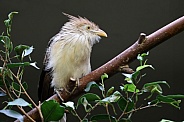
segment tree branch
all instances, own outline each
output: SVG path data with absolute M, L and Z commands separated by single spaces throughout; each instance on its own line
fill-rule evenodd
M 141 53 L 146 52 L 150 50 L 156 46 L 170 38 L 183 31 L 184 29 L 184 16 L 180 18 L 167 25 L 151 34 L 147 36 L 146 35 L 142 33 L 139 38 L 134 44 L 114 58 L 108 62 L 84 77 L 80 79 L 80 84 L 78 88 L 76 89 L 72 95 L 68 94 L 69 93 L 64 91 L 61 93 L 61 97 L 65 100 L 63 101 L 67 101 L 74 98 L 80 94 L 83 93 L 86 86 L 90 81 L 95 81 L 99 82 L 102 74 L 106 73 L 110 76 L 111 76 L 117 73 L 119 68 L 122 66 L 126 65 L 133 61 L 135 58 L 136 60 L 137 55 Z M 28 113 L 34 120 L 39 121 L 40 119 L 40 117 L 36 108 L 35 108 L 28 112 Z M 62 103 L 56 94 L 49 98 L 49 100 L 54 99 L 59 102 Z M 29 122 L 30 121 L 25 115 L 24 120 L 25 122 Z

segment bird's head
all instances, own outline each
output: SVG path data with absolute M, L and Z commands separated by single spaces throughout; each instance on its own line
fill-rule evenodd
M 62 14 L 66 15 L 69 19 L 69 21 L 65 23 L 61 30 L 61 32 L 63 32 L 66 34 L 64 35 L 69 35 L 74 36 L 79 38 L 79 40 L 86 40 L 90 41 L 90 42 L 92 45 L 97 42 L 99 42 L 100 37 L 107 37 L 107 34 L 102 30 L 94 23 L 85 18 L 79 17 L 81 16 L 75 17 L 74 16 L 64 13 Z

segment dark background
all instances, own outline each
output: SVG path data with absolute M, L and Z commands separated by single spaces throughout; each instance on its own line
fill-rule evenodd
M 72 15 L 85 17 L 99 25 L 101 29 L 107 32 L 109 38 L 103 38 L 99 44 L 95 45 L 93 49 L 91 62 L 92 64 L 92 69 L 95 69 L 108 61 L 124 50 L 136 41 L 140 33 L 143 32 L 148 35 L 163 26 L 184 15 L 184 0 L 173 1 L 175 0 L 141 0 L 137 1 L 129 0 L 116 0 L 112 1 L 102 0 L 34 0 L 31 1 L 27 0 L 0 0 L 0 33 L 6 30 L 2 22 L 7 18 L 8 13 L 12 11 L 17 11 L 20 13 L 14 17 L 13 22 L 12 39 L 15 45 L 22 44 L 33 45 L 35 49 L 32 55 L 32 59 L 37 62 L 38 67 L 42 67 L 42 62 L 44 55 L 45 49 L 50 38 L 58 32 L 63 24 L 67 21 L 67 17 L 62 14 L 62 12 L 68 13 Z M 183 61 L 183 48 L 184 34 L 183 32 L 163 43 L 150 51 L 148 63 L 153 65 L 156 70 L 147 70 L 147 75 L 142 82 L 149 82 L 159 80 L 165 80 L 170 84 L 171 88 L 163 86 L 164 94 L 184 94 L 183 68 L 184 68 Z M 140 111 L 134 114 L 133 119 L 132 117 L 133 122 L 157 122 L 164 118 L 177 121 L 178 122 L 184 120 L 184 104 L 182 101 L 180 110 L 168 105 L 165 105 L 161 108 L 151 108 Z M 37 86 L 41 70 L 37 70 L 33 68 L 27 68 L 25 72 L 24 80 L 28 82 L 29 86 L 28 91 L 35 101 L 37 101 Z M 124 78 L 121 74 L 117 74 L 107 81 L 107 87 L 115 85 L 117 89 L 121 82 Z M 9 121 L 4 115 L 0 114 L 0 120 Z M 136 61 L 129 65 L 133 68 L 137 65 L 137 61 Z M 71 121 L 77 121 L 70 116 L 68 120 Z M 1 110 L 4 105 L 0 105 Z

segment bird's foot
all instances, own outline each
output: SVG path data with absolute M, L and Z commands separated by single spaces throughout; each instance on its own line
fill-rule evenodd
M 73 79 L 71 76 L 70 81 L 75 82 L 75 85 L 71 91 L 71 94 L 74 92 L 79 85 L 79 78 L 74 79 L 74 77 Z

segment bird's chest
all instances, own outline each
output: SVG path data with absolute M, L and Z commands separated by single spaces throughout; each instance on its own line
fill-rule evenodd
M 81 63 L 89 60 L 91 51 L 91 47 L 88 46 L 90 45 L 78 43 L 77 44 L 71 45 L 67 48 L 69 49 L 66 54 L 68 54 L 70 60 L 76 63 L 80 63 L 81 61 Z
M 80 65 L 80 64 L 89 62 L 91 50 L 91 46 L 87 43 L 80 43 L 74 42 L 76 43 L 69 43 L 65 44 L 59 43 L 61 44 L 57 44 L 51 49 L 53 49 L 52 51 L 51 58 L 52 56 L 54 57 L 58 57 L 56 58 L 59 64 L 60 61 L 60 63 L 65 64 L 76 65 Z

